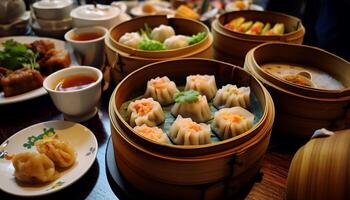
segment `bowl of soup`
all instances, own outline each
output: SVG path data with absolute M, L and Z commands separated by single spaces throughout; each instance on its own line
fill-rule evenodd
M 101 82 L 103 77 L 102 72 L 98 69 L 93 67 L 85 66 L 73 66 L 56 72 L 47 77 L 44 81 L 43 86 L 46 89 L 58 110 L 64 114 L 64 118 L 70 121 L 77 121 L 75 122 L 85 121 L 93 117 L 98 111 L 96 106 L 100 98 L 101 94 Z

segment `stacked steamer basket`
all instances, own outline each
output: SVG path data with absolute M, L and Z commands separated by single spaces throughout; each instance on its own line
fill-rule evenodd
M 168 18 L 163 15 L 157 15 L 153 16 L 149 16 L 139 17 L 120 24 L 110 29 L 109 36 L 105 39 L 107 59 L 108 63 L 112 66 L 112 75 L 115 80 L 118 81 L 125 77 L 129 73 L 143 66 L 154 62 L 171 59 L 189 57 L 212 58 L 212 52 L 211 48 L 212 44 L 212 37 L 207 27 L 203 24 L 197 21 L 179 18 Z M 151 51 L 144 51 L 128 47 L 118 42 L 120 37 L 125 33 L 139 31 L 140 29 L 145 27 L 145 24 L 153 28 L 162 24 L 172 26 L 177 34 L 187 35 L 191 36 L 200 32 L 205 32 L 207 36 L 200 42 L 190 46 L 173 50 Z
M 301 200 L 310 200 L 315 199 L 319 200 L 338 199 L 349 199 L 350 193 L 349 189 L 350 185 L 350 172 L 349 168 L 350 162 L 350 131 L 348 128 L 347 130 L 339 131 L 328 137 L 323 137 L 311 139 L 308 143 L 298 150 L 293 159 L 289 170 L 287 184 L 287 191 L 286 200 L 292 200 L 296 199 Z
M 164 61 L 148 65 L 135 71 L 122 80 L 116 88 L 110 99 L 109 112 L 111 123 L 111 130 L 116 162 L 121 173 L 126 180 L 138 189 L 153 198 L 170 199 L 219 199 L 228 198 L 236 195 L 244 188 L 252 184 L 260 169 L 264 155 L 268 145 L 274 119 L 274 106 L 270 95 L 260 82 L 251 75 L 239 67 L 217 61 L 197 58 L 187 58 L 178 60 Z M 124 119 L 121 113 L 121 107 L 123 103 L 143 94 L 147 81 L 158 76 L 167 76 L 180 86 L 189 74 L 208 74 L 216 76 L 218 88 L 229 83 L 240 86 L 249 86 L 256 99 L 257 105 L 261 108 L 259 117 L 252 129 L 232 138 L 205 145 L 177 145 L 156 143 L 135 133 L 131 127 Z
M 340 130 L 349 126 L 350 122 L 350 115 L 349 111 L 350 99 L 350 63 L 332 54 L 320 49 L 314 47 L 281 43 L 265 43 L 253 49 L 247 54 L 244 67 L 265 85 L 271 94 L 274 100 L 276 108 L 276 123 L 275 130 L 282 134 L 286 134 L 298 137 L 308 138 L 316 129 L 325 128 L 332 130 Z M 288 63 L 312 67 L 323 71 L 342 84 L 345 88 L 329 90 L 298 85 L 279 78 L 264 70 L 260 67 L 266 63 Z
M 212 31 L 214 42 L 213 44 L 214 50 L 213 54 L 215 59 L 231 63 L 239 66 L 243 66 L 246 53 L 251 49 L 265 42 L 277 41 L 289 43 L 302 44 L 305 31 L 300 19 L 285 14 L 265 11 L 236 11 L 223 14 L 216 20 L 212 24 Z M 282 35 L 266 36 L 268 35 L 251 35 L 230 30 L 223 26 L 232 20 L 239 17 L 243 17 L 247 21 L 262 21 L 264 24 L 269 23 L 274 24 L 279 23 L 283 23 L 285 27 L 285 33 Z

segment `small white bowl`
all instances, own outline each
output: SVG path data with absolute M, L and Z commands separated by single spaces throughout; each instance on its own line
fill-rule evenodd
M 109 31 L 105 28 L 100 26 L 94 26 L 92 27 L 88 27 L 74 28 L 67 32 L 64 36 L 65 40 L 73 47 L 75 53 L 78 58 L 80 66 L 81 65 L 85 65 L 97 67 L 101 67 L 103 65 L 104 61 L 104 56 L 105 48 L 104 39 Z M 102 36 L 91 40 L 74 40 L 74 35 L 84 34 L 85 33 L 98 33 Z
M 36 18 L 40 19 L 49 20 L 61 20 L 67 18 L 69 18 L 71 10 L 73 9 L 73 1 L 71 0 L 40 0 L 42 1 L 35 2 L 32 6 L 32 8 L 35 14 Z
M 46 89 L 58 110 L 64 114 L 64 118 L 69 121 L 80 122 L 85 121 L 91 118 L 96 114 L 98 110 L 96 106 L 99 101 L 102 92 L 101 85 L 103 74 L 99 69 L 93 67 L 83 66 L 73 66 L 58 71 L 50 75 L 44 80 L 43 87 Z M 54 89 L 60 81 L 64 78 L 68 77 L 73 75 L 86 75 L 94 77 L 96 80 L 95 82 L 81 89 L 69 91 L 58 91 Z

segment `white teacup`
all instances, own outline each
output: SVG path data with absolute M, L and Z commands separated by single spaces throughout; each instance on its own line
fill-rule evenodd
M 103 74 L 99 69 L 93 67 L 83 66 L 73 66 L 58 71 L 50 75 L 44 80 L 43 87 L 47 90 L 57 109 L 63 113 L 66 120 L 78 122 L 85 121 L 91 118 L 96 114 L 98 110 L 96 106 L 99 101 L 102 92 L 101 85 Z M 58 83 L 62 81 L 65 78 L 74 76 L 76 75 L 83 75 L 91 77 L 96 80 L 96 81 L 83 88 L 75 90 L 67 91 L 59 91 L 55 89 Z
M 100 68 L 103 64 L 104 60 L 104 51 L 105 53 L 104 39 L 108 32 L 106 28 L 98 26 L 88 27 L 76 28 L 72 29 L 65 34 L 65 40 L 72 45 L 74 51 L 78 58 L 82 62 L 78 63 L 82 65 L 92 66 Z M 99 37 L 87 40 L 76 40 L 79 35 L 89 34 L 94 33 L 100 35 Z

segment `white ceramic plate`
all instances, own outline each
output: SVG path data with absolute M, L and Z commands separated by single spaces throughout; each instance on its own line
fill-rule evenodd
M 49 38 L 38 37 L 28 36 L 14 36 L 12 37 L 4 37 L 0 38 L 0 49 L 2 49 L 2 43 L 6 41 L 7 40 L 12 39 L 18 42 L 23 43 L 30 43 L 36 40 L 43 39 L 45 39 L 53 41 L 56 49 L 65 49 L 69 51 L 72 60 L 72 64 L 73 64 L 75 59 L 70 46 L 63 41 L 55 39 Z M 0 92 L 0 105 L 2 105 L 14 103 L 32 99 L 38 97 L 42 96 L 48 93 L 46 91 L 43 87 L 36 89 L 22 94 L 10 97 L 4 97 L 4 96 L 3 92 Z
M 170 9 L 170 4 L 169 2 L 161 1 L 147 1 L 154 5 L 154 7 L 158 10 L 157 12 L 149 13 L 144 13 L 143 11 L 143 7 L 144 3 L 141 3 L 134 7 L 130 9 L 130 14 L 136 17 L 150 15 L 161 14 L 174 15 L 175 13 L 175 11 Z
M 0 175 L 1 173 L 0 189 L 8 193 L 19 196 L 39 196 L 49 194 L 60 190 L 70 185 L 76 181 L 87 172 L 95 160 L 98 147 L 97 141 L 93 133 L 83 125 L 66 121 L 50 121 L 33 125 L 18 132 L 6 140 L 0 147 L 6 146 L 2 150 L 8 152 L 8 156 L 0 157 Z M 21 186 L 16 182 L 14 175 L 14 168 L 11 161 L 11 155 L 21 152 L 30 151 L 36 152 L 35 146 L 33 146 L 33 142 L 38 140 L 38 137 L 44 133 L 44 129 L 48 130 L 53 128 L 59 139 L 67 142 L 74 147 L 77 153 L 77 158 L 75 164 L 62 172 L 60 178 L 52 182 L 38 186 L 28 184 Z
M 230 2 L 232 3 L 228 3 L 225 8 L 225 11 L 228 12 L 235 11 L 239 11 L 240 9 L 235 6 L 234 2 Z M 252 4 L 246 9 L 244 10 L 249 10 L 264 11 L 264 8 L 261 6 L 256 4 Z

